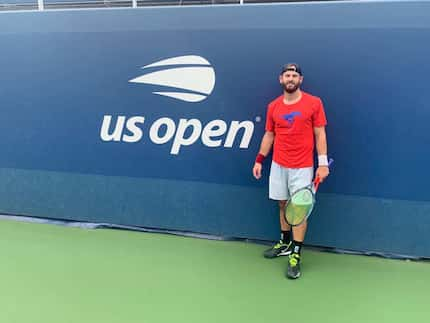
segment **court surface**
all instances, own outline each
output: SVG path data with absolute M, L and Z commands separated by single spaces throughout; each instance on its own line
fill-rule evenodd
M 149 323 L 232 323 L 343 322 L 387 322 L 430 322 L 430 264 L 352 255 L 343 255 L 304 250 L 303 275 L 299 280 L 291 281 L 285 278 L 287 257 L 270 260 L 262 258 L 262 252 L 267 246 L 242 242 L 214 241 L 168 235 L 115 230 L 87 230 L 76 228 L 0 220 L 0 243 L 1 263 L 0 270 L 1 302 L 0 323 L 65 323 L 69 322 L 108 323 L 130 322 Z

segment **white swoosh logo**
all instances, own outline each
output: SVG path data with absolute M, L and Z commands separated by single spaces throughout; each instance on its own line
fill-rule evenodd
M 188 55 L 186 56 L 181 56 L 167 59 L 163 60 L 144 66 L 143 68 L 155 67 L 159 66 L 174 65 L 183 65 L 187 64 L 192 65 L 210 65 L 210 64 L 205 58 L 198 56 L 192 55 Z
M 167 68 L 139 76 L 130 80 L 131 83 L 137 83 L 155 85 L 170 87 L 176 89 L 173 91 L 155 91 L 154 94 L 165 96 L 188 102 L 198 102 L 207 98 L 213 91 L 215 84 L 215 71 L 208 61 L 202 57 L 193 55 L 176 57 L 163 60 L 144 66 L 143 69 L 147 68 L 160 67 L 175 65 L 197 65 L 199 66 L 176 67 Z

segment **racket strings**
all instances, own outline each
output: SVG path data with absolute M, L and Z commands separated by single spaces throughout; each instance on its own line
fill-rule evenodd
M 307 189 L 303 189 L 295 193 L 288 204 L 286 210 L 286 214 L 287 222 L 292 225 L 297 225 L 304 221 L 305 219 L 312 210 L 314 202 L 313 195 L 311 191 Z

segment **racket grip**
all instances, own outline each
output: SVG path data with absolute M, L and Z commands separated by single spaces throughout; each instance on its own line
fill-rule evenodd
M 318 177 L 316 177 L 314 181 L 314 191 L 316 192 L 318 189 L 320 182 L 320 178 Z

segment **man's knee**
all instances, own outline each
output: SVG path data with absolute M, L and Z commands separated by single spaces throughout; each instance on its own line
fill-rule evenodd
M 281 209 L 285 209 L 286 203 L 288 201 L 278 201 L 279 208 Z
M 301 224 L 294 227 L 297 231 L 305 231 L 307 228 L 307 220 L 304 220 Z

